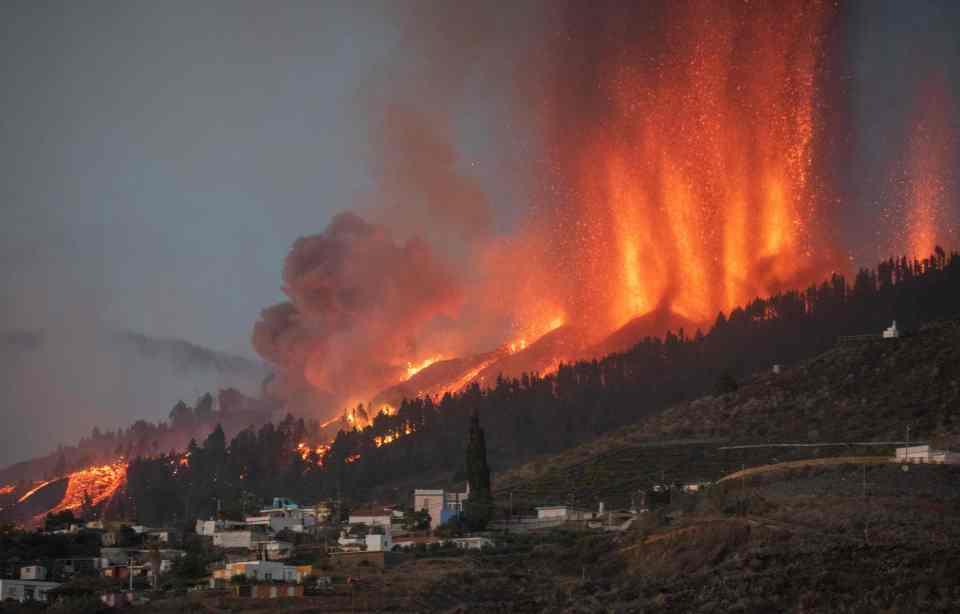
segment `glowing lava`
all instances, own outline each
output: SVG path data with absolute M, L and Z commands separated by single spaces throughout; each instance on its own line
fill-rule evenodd
M 437 362 L 443 359 L 443 356 L 438 355 L 426 359 L 416 364 L 408 361 L 406 371 L 408 380 L 424 369 Z
M 607 332 L 653 310 L 666 310 L 698 324 L 712 322 L 718 313 L 770 292 L 815 281 L 831 267 L 822 259 L 826 238 L 817 235 L 821 198 L 811 180 L 817 125 L 816 101 L 819 59 L 823 56 L 822 34 L 831 14 L 827 2 L 779 3 L 676 2 L 662 15 L 644 3 L 612 3 L 601 19 L 575 19 L 574 31 L 562 43 L 552 145 L 560 179 L 574 182 L 550 217 L 555 218 L 551 265 L 561 277 L 553 284 L 566 293 L 573 321 Z M 649 23 L 656 23 L 656 35 L 649 34 Z
M 952 206 L 954 194 L 952 173 L 954 165 L 953 141 L 954 137 L 948 109 L 952 107 L 946 82 L 942 78 L 930 80 L 922 92 L 920 106 L 909 136 L 905 200 L 907 204 L 902 227 L 906 236 L 900 236 L 898 249 L 908 245 L 908 255 L 919 259 L 928 258 L 936 246 L 951 246 L 956 244 L 956 226 L 959 220 Z
M 46 513 L 57 513 L 67 510 L 78 510 L 86 503 L 93 507 L 108 500 L 124 482 L 128 465 L 124 462 L 117 462 L 112 464 L 90 467 L 69 474 L 67 489 L 61 502 Z

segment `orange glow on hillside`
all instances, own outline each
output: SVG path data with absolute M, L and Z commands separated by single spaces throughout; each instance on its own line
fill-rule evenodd
M 67 489 L 61 502 L 47 513 L 57 513 L 67 510 L 76 510 L 82 507 L 86 499 L 93 507 L 106 501 L 120 488 L 126 477 L 127 465 L 124 461 L 117 463 L 86 468 L 69 474 Z
M 0 495 L 3 495 L 12 494 L 16 488 L 15 485 L 5 485 L 1 487 L 0 488 Z
M 406 374 L 408 380 L 424 369 L 444 358 L 440 355 L 436 355 L 419 362 L 420 363 L 407 362 Z

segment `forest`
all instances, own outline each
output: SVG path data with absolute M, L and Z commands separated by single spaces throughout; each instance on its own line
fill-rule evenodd
M 679 401 L 731 389 L 743 375 L 779 364 L 787 365 L 832 347 L 841 335 L 878 334 L 894 320 L 907 332 L 926 322 L 957 317 L 960 311 L 960 255 L 938 249 L 924 260 L 890 259 L 858 272 L 852 282 L 837 273 L 821 284 L 757 299 L 726 314 L 720 313 L 708 332 L 679 330 L 658 338 L 645 338 L 626 352 L 561 366 L 551 375 L 525 374 L 515 379 L 500 378 L 486 390 L 474 384 L 455 394 L 404 400 L 393 415 L 378 414 L 362 429 L 341 430 L 328 449 L 318 454 L 318 425 L 290 416 L 278 423 L 242 430 L 229 441 L 219 425 L 201 442 L 191 441 L 185 453 L 143 455 L 131 461 L 125 492 L 111 502 L 107 514 L 133 517 L 150 524 L 185 520 L 214 513 L 219 504 L 226 514 L 239 515 L 274 496 L 287 496 L 306 503 L 324 499 L 358 500 L 385 486 L 443 473 L 461 482 L 465 477 L 464 452 L 471 414 L 478 412 L 486 434 L 489 464 L 494 473 L 538 455 L 565 449 L 658 412 Z

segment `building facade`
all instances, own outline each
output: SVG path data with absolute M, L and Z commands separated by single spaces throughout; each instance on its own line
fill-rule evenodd
M 960 453 L 943 450 L 932 449 L 929 445 L 912 446 L 897 448 L 895 458 L 897 462 L 914 463 L 949 464 L 960 464 Z
M 435 529 L 452 519 L 460 515 L 463 511 L 463 507 L 469 496 L 469 487 L 466 492 L 459 493 L 446 491 L 442 489 L 415 489 L 414 494 L 414 509 L 418 511 L 426 511 L 430 517 L 430 529 Z

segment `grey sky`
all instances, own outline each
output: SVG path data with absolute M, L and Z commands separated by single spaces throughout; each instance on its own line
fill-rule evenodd
M 139 2 L 45 3 L 5 2 L 0 10 L 3 31 L 0 53 L 5 94 L 0 100 L 3 168 L 0 285 L 3 289 L 4 327 L 33 327 L 82 312 L 113 325 L 160 336 L 174 336 L 249 355 L 248 332 L 259 310 L 279 295 L 281 260 L 295 237 L 324 228 L 331 214 L 371 187 L 356 146 L 365 138 L 352 110 L 358 88 L 382 62 L 396 32 L 369 12 L 346 9 L 350 3 L 285 3 L 282 11 L 264 2 Z

